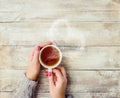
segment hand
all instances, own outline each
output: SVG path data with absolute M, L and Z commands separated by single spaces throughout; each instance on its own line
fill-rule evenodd
M 47 45 L 53 44 L 51 43 L 53 42 L 45 42 L 47 43 L 42 43 L 34 47 L 30 54 L 29 61 L 29 65 L 26 73 L 26 77 L 31 80 L 36 81 L 39 75 L 41 67 L 39 61 L 39 52 L 41 48 Z
M 59 66 L 59 67 L 56 68 L 58 69 L 53 69 L 53 71 L 51 75 L 50 77 L 49 75 L 49 86 L 50 84 L 49 88 L 50 86 L 50 91 L 52 98 L 65 98 L 65 92 L 67 84 L 67 82 L 66 73 L 64 68 Z

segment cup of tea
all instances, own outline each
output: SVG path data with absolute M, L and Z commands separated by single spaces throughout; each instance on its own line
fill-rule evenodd
M 53 45 L 47 45 L 41 49 L 40 52 L 39 59 L 40 63 L 43 67 L 47 68 L 49 73 L 52 72 L 52 69 L 58 66 L 61 62 L 62 58 L 62 54 L 60 50 L 57 46 Z

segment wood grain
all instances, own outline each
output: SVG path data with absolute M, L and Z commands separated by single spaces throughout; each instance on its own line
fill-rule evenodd
M 56 41 L 58 45 L 65 46 L 120 46 L 120 32 L 119 27 L 120 29 L 120 24 L 118 23 L 111 23 L 91 22 L 93 23 L 85 22 L 71 22 L 68 24 L 70 28 L 68 29 L 64 22 L 54 28 L 52 30 L 50 29 L 53 22 L 49 23 L 40 22 L 24 22 L 22 23 L 3 24 L 0 24 L 1 29 L 0 36 L 0 45 L 20 45 L 29 46 L 33 46 L 41 42 L 49 40 Z
M 108 1 L 100 0 L 102 1 L 95 0 L 89 1 L 91 0 L 76 0 L 72 1 L 66 0 L 67 1 L 62 0 L 58 2 L 59 1 L 53 0 L 52 1 L 48 0 L 44 1 L 40 0 L 34 0 L 36 1 L 28 0 L 30 1 L 26 0 L 28 1 L 24 0 L 19 1 L 17 0 L 10 0 L 12 1 L 5 0 L 1 0 L 0 12 L 1 11 L 20 11 L 23 6 L 27 8 L 29 10 L 35 9 L 38 8 L 37 12 L 38 11 L 43 9 L 40 8 L 48 9 L 48 11 L 50 7 L 53 10 L 57 10 L 56 7 L 59 7 L 64 10 L 69 8 L 71 11 L 72 9 L 76 10 L 76 8 L 77 8 L 83 11 L 86 10 L 99 10 L 97 11 L 104 10 L 108 10 L 116 8 L 115 10 L 119 10 L 119 2 L 120 4 L 119 0 L 106 0 Z M 36 8 L 31 8 L 34 6 Z
M 120 89 L 119 86 L 120 80 L 119 82 L 120 76 L 120 71 L 67 71 L 68 82 L 67 93 L 119 93 Z M 0 81 L 1 84 L 0 85 L 1 92 L 13 92 L 17 89 L 19 84 L 22 79 L 24 70 L 1 70 Z M 44 77 L 44 71 L 42 71 L 42 73 L 40 75 L 38 89 L 37 93 L 49 93 L 48 84 L 48 79 L 45 75 Z
M 110 69 L 120 69 L 120 47 L 87 47 L 83 50 L 80 49 L 75 47 L 60 47 L 61 50 L 63 54 L 62 66 L 63 65 L 68 69 L 74 70 L 77 69 Z M 4 46 L 0 48 L 0 57 L 1 61 L 0 64 L 0 68 L 9 69 L 25 69 L 27 66 L 28 59 L 29 53 L 32 47 L 10 46 Z
M 28 11 L 24 12 L 24 10 L 21 12 L 0 12 L 0 23 L 18 23 L 25 22 L 34 21 L 39 22 L 44 21 L 46 24 L 46 22 L 50 22 L 54 21 L 58 19 L 66 19 L 70 21 L 88 22 L 116 22 L 116 21 L 120 22 L 120 11 L 113 11 L 115 10 L 111 11 L 88 11 L 90 10 L 86 11 L 62 11 L 58 9 L 59 10 L 52 10 L 51 8 L 51 11 L 53 11 L 48 13 L 48 10 L 45 10 L 43 13 L 43 10 L 38 12 L 36 10 L 28 13 L 26 12 Z M 55 14 L 58 13 L 57 15 Z
M 102 0 L 103 1 L 92 0 L 92 2 L 88 0 L 77 0 L 71 1 L 65 0 L 67 1 L 62 0 L 58 2 L 55 0 L 50 1 L 50 0 L 43 1 L 41 0 L 34 0 L 36 1 L 28 0 L 20 0 L 22 1 L 15 0 L 11 0 L 11 2 L 7 0 L 1 0 L 0 13 L 1 17 L 0 18 L 0 22 L 8 22 L 25 21 L 37 20 L 41 19 L 44 20 L 48 19 L 52 20 L 63 17 L 65 18 L 66 17 L 67 19 L 71 17 L 73 19 L 84 21 L 119 21 L 120 19 L 120 15 L 119 11 L 120 7 L 120 3 L 119 0 L 106 0 L 108 1 Z
M 74 98 L 119 98 L 120 96 L 119 94 L 113 93 L 71 93 L 73 94 L 69 94 L 67 95 L 72 95 L 73 97 Z M 37 93 L 37 98 L 41 97 L 42 95 L 42 98 L 46 97 L 44 98 L 50 98 L 50 95 L 45 93 L 46 94 L 40 94 L 42 93 L 38 94 Z
M 73 94 L 69 94 L 67 95 L 72 95 L 73 97 L 74 98 L 119 98 L 120 95 L 115 93 L 71 93 Z M 1 92 L 0 95 L 1 96 L 4 98 L 11 98 L 13 95 L 13 93 L 9 92 Z M 39 93 L 38 95 L 37 93 L 37 98 L 50 98 L 50 94 L 48 93 Z
M 120 98 L 120 0 L 58 0 L 12 0 L 0 0 L 0 97 L 4 98 L 8 98 L 13 97 L 13 95 L 17 89 L 20 82 L 21 81 L 26 68 L 28 65 L 27 60 L 28 62 L 29 53 L 32 47 L 39 43 L 50 40 L 55 41 L 55 44 L 59 46 L 62 51 L 63 55 L 62 65 L 66 68 L 67 72 L 68 79 L 67 94 L 72 94 L 74 98 Z M 38 91 L 36 92 L 37 98 L 50 98 L 48 87 L 48 80 L 43 74 L 43 69 L 40 76 L 40 80 L 38 86 Z

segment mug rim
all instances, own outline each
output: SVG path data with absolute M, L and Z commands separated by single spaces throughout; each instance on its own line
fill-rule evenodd
M 46 68 L 51 69 L 56 67 L 61 63 L 62 59 L 62 55 L 61 51 L 57 46 L 53 45 L 47 45 L 41 49 L 39 55 L 39 61 L 42 66 Z M 48 47 L 53 47 L 58 50 L 59 54 L 60 57 L 58 62 L 52 66 L 49 66 L 43 63 L 41 59 L 41 54 L 44 49 Z

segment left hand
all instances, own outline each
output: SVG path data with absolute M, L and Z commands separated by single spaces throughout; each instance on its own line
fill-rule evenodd
M 47 45 L 49 45 L 53 43 L 51 42 L 44 42 L 46 43 L 42 43 L 34 47 L 30 54 L 29 61 L 29 65 L 27 69 L 26 76 L 27 78 L 31 80 L 36 81 L 39 75 L 41 68 L 39 60 L 39 52 L 41 48 Z

